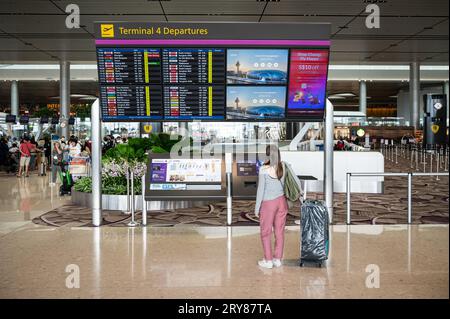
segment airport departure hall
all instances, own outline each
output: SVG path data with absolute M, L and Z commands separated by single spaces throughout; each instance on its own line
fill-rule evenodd
M 279 299 L 449 299 L 449 102 L 449 2 L 445 0 L 320 0 L 168 0 L 162 1 L 140 0 L 0 0 L 0 299 L 222 299 L 274 300 Z M 177 312 L 190 311 L 188 304 Z M 254 310 L 263 315 L 267 308 Z

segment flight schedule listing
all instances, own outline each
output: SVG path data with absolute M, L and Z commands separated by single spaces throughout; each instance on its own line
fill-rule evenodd
M 174 48 L 172 49 L 162 49 L 163 79 L 164 83 L 197 84 L 217 84 L 225 82 L 225 49 L 188 49 Z
M 225 86 L 193 85 L 169 85 L 164 87 L 164 110 L 165 118 L 175 120 L 204 119 L 224 119 L 225 90 Z
M 102 116 L 103 120 L 141 120 L 162 119 L 163 117 L 162 97 L 161 86 L 157 85 L 144 85 L 130 86 L 107 85 L 99 87 L 100 89 Z
M 99 83 L 124 84 L 146 83 L 153 84 L 157 84 L 161 83 L 161 56 L 160 49 L 148 48 L 99 48 L 97 51 L 98 59 Z

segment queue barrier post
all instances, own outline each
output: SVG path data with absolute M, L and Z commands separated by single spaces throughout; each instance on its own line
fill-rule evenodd
M 407 215 L 408 224 L 412 223 L 412 176 L 449 176 L 449 173 L 438 173 L 440 172 L 432 173 L 413 173 L 410 172 L 406 173 L 346 173 L 347 179 L 346 193 L 347 201 L 347 224 L 349 225 L 351 222 L 351 204 L 350 200 L 351 190 L 351 176 L 366 177 L 371 177 L 394 176 L 408 176 L 408 192 L 407 197 L 408 205 L 407 209 L 408 217 Z
M 347 195 L 346 193 L 347 199 L 347 225 L 350 225 L 351 221 L 351 173 L 347 173 L 346 176 L 347 182 L 346 189 Z
M 131 182 L 130 180 L 131 188 L 131 220 L 127 225 L 130 227 L 135 227 L 139 224 L 135 221 L 135 205 L 134 186 L 134 173 L 131 169 L 130 176 Z
M 408 206 L 407 208 L 408 214 L 407 218 L 408 220 L 408 224 L 411 224 L 412 222 L 412 174 L 410 171 L 408 174 L 408 189 L 407 187 L 408 193 L 407 198 L 408 202 Z
M 142 204 L 142 226 L 147 226 L 147 202 L 145 198 L 145 193 L 146 187 L 145 183 L 146 175 L 144 174 L 141 179 L 141 186 Z

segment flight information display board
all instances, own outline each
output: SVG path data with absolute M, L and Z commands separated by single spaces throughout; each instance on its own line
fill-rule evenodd
M 103 22 L 95 22 L 100 100 L 103 121 L 223 121 L 322 121 L 325 113 L 331 27 L 330 23 L 276 23 L 166 22 Z
M 97 48 L 100 89 L 100 97 L 102 112 L 102 120 L 107 121 L 115 121 L 128 120 L 132 121 L 169 120 L 225 120 L 225 49 L 195 48 Z

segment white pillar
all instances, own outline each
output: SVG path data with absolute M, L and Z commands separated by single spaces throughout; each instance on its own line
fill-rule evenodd
M 367 92 L 366 81 L 363 81 L 363 80 L 359 82 L 359 111 L 367 115 Z
M 421 114 L 420 109 L 420 62 L 412 62 L 410 65 L 410 75 L 409 92 L 410 96 L 411 118 L 411 124 L 415 129 L 419 129 L 420 121 L 419 114 Z
M 324 191 L 325 203 L 327 207 L 329 215 L 329 219 L 330 223 L 332 222 L 333 212 L 333 193 L 334 173 L 333 169 L 334 163 L 333 153 L 334 149 L 334 118 L 333 114 L 334 110 L 333 104 L 327 99 L 326 105 L 325 126 L 324 155 Z
M 17 80 L 13 80 L 12 82 L 11 80 L 11 115 L 16 115 L 17 118 L 19 115 L 19 99 L 18 86 L 18 82 Z
M 66 125 L 63 127 L 61 127 L 61 136 L 63 136 L 67 139 L 69 138 L 70 132 L 69 128 L 68 121 L 70 114 L 70 62 L 66 61 L 61 61 L 60 64 L 60 112 L 62 120 L 64 120 Z
M 92 148 L 91 152 L 92 156 L 92 169 L 91 173 L 92 177 L 92 224 L 95 226 L 100 226 L 102 218 L 102 210 L 101 167 L 101 144 L 102 146 L 101 134 L 100 104 L 98 99 L 91 105 L 91 130 Z

